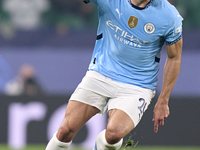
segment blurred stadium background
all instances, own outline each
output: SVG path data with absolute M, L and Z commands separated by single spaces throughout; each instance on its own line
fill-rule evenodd
M 27 150 L 36 149 L 44 149 L 45 145 L 57 129 L 62 119 L 67 102 L 70 95 L 81 80 L 85 73 L 89 64 L 96 38 L 96 30 L 98 22 L 98 18 L 96 6 L 92 4 L 86 5 L 79 0 L 0 0 L 0 121 L 0 149 L 5 150 L 9 147 L 13 149 L 22 149 L 28 146 Z M 188 149 L 192 150 L 192 146 L 200 150 L 200 116 L 200 77 L 200 15 L 200 0 L 170 0 L 178 9 L 184 18 L 183 27 L 183 38 L 184 42 L 183 46 L 182 65 L 180 75 L 173 90 L 170 101 L 171 115 L 166 121 L 164 127 L 159 128 L 159 132 L 154 135 L 153 130 L 152 114 L 157 95 L 153 100 L 151 105 L 138 126 L 126 139 L 132 136 L 133 140 L 138 143 L 137 147 L 145 146 L 145 149 L 150 149 L 149 146 L 153 149 L 174 149 Z M 74 141 L 72 147 L 79 146 L 83 148 L 90 149 L 94 145 L 95 137 L 106 125 L 107 115 L 102 116 L 98 115 L 92 119 L 83 127 Z M 158 88 L 157 93 L 160 92 L 162 84 L 162 74 L 163 70 L 161 68 L 158 80 Z M 162 51 L 160 66 L 164 66 L 166 55 L 165 46 Z M 98 120 L 98 125 L 95 121 Z

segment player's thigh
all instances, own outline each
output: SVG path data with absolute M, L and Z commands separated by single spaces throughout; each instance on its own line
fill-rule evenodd
M 114 136 L 112 134 L 116 134 L 114 135 L 119 137 L 117 138 L 122 138 L 126 136 L 132 129 L 133 131 L 134 125 L 134 124 L 132 120 L 128 114 L 123 111 L 119 109 L 112 109 L 108 111 L 109 118 L 107 126 L 107 134 L 111 134 L 110 136 Z
M 85 104 L 81 102 L 70 100 L 67 106 L 64 118 L 61 126 L 63 126 L 65 128 L 70 128 L 67 130 L 71 130 L 72 132 L 76 132 L 92 117 L 99 112 L 99 111 L 100 110 L 95 107 Z
M 135 128 L 140 121 L 144 113 L 148 107 L 151 102 L 151 98 L 152 99 L 154 95 L 154 91 L 150 90 L 151 89 L 146 89 L 139 87 L 131 85 L 119 83 L 115 83 L 117 84 L 121 84 L 118 86 L 121 87 L 116 94 L 116 97 L 109 99 L 108 106 L 108 110 L 118 109 L 121 110 L 127 114 L 131 119 L 134 124 L 134 126 Z

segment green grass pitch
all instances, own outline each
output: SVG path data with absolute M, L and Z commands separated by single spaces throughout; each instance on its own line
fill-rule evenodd
M 177 146 L 176 147 L 168 146 L 144 146 L 146 147 L 142 146 L 138 146 L 136 147 L 129 147 L 125 149 L 128 150 L 200 150 L 200 147 L 187 147 L 179 146 L 181 147 Z M 20 150 L 45 150 L 45 145 L 28 145 L 26 148 L 22 149 L 17 149 Z M 6 145 L 0 145 L 0 150 L 15 150 L 10 148 Z M 84 149 L 76 147 L 77 148 L 72 148 L 69 150 L 84 150 Z M 124 150 L 123 148 L 119 150 Z

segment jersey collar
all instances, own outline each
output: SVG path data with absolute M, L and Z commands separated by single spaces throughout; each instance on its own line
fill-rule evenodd
M 130 2 L 132 1 L 130 0 L 128 0 L 131 6 L 136 9 L 141 10 L 148 8 L 152 3 L 154 0 L 150 0 L 150 2 L 144 7 L 140 7 L 136 6 Z

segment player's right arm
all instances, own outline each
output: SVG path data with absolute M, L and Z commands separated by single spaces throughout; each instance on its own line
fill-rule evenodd
M 164 69 L 163 82 L 162 90 L 160 94 L 156 104 L 154 108 L 154 114 L 153 118 L 154 124 L 154 131 L 155 133 L 158 131 L 158 127 L 159 125 L 163 126 L 164 124 L 164 119 L 168 117 L 170 112 L 169 111 L 169 105 L 168 107 L 169 99 L 170 95 L 179 74 L 181 63 L 182 45 L 182 37 L 179 41 L 171 45 L 167 45 L 167 53 L 168 55 Z
M 159 96 L 156 104 L 154 108 L 154 114 L 153 118 L 154 124 L 154 132 L 158 132 L 158 127 L 159 125 L 163 126 L 164 124 L 164 119 L 168 117 L 170 112 L 168 104 L 170 95 L 179 74 L 181 64 L 182 44 L 182 23 L 183 19 L 178 12 L 174 7 L 169 7 L 170 11 L 168 17 L 169 15 L 168 21 L 169 19 L 168 25 L 166 29 L 165 36 L 166 45 L 167 53 L 168 56 L 165 64 L 163 76 L 163 83 L 161 92 Z

